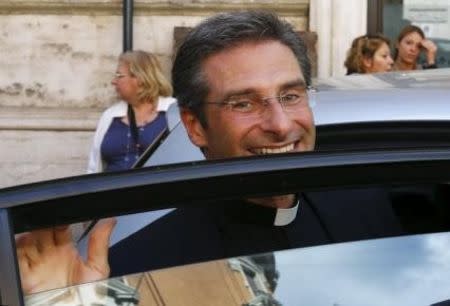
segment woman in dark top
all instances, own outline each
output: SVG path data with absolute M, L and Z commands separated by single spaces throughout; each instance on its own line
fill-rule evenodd
M 393 69 L 396 70 L 409 70 L 424 69 L 437 68 L 436 61 L 437 46 L 432 41 L 425 38 L 425 35 L 421 28 L 413 25 L 406 25 L 401 31 L 398 36 L 395 47 L 394 58 L 395 61 Z M 417 61 L 422 50 L 425 54 L 426 60 L 426 64 L 418 66 Z
M 116 72 L 112 82 L 121 101 L 108 108 L 102 115 L 97 126 L 89 158 L 88 173 L 123 170 L 131 168 L 138 158 L 144 151 L 167 126 L 165 112 L 175 99 L 171 97 L 172 93 L 171 85 L 164 76 L 157 58 L 153 54 L 142 51 L 129 51 L 120 55 Z

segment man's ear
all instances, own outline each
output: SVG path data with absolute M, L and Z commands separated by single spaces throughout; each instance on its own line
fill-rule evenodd
M 190 139 L 193 144 L 200 148 L 207 148 L 207 141 L 206 134 L 205 130 L 197 116 L 190 110 L 185 108 L 181 108 L 180 113 L 181 119 L 186 129 L 188 135 Z

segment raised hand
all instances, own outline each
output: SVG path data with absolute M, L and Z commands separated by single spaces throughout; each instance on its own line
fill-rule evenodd
M 435 60 L 437 49 L 437 48 L 436 44 L 432 41 L 428 39 L 423 39 L 421 42 L 421 46 L 422 46 L 425 53 L 427 59 L 427 63 L 430 65 L 431 64 L 435 64 Z
M 81 257 L 72 239 L 71 232 L 69 226 L 62 226 L 48 229 L 44 229 L 22 234 L 16 238 L 16 244 L 22 287 L 24 294 L 29 294 L 38 292 L 107 278 L 109 274 L 108 253 L 109 239 L 116 222 L 115 219 L 104 219 L 97 224 L 94 228 L 89 239 L 88 246 L 88 253 L 86 261 Z

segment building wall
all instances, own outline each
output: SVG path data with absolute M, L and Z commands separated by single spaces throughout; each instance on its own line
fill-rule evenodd
M 85 173 L 88 152 L 97 120 L 101 112 L 116 100 L 110 81 L 117 64 L 116 60 L 122 48 L 122 0 L 77 0 L 71 1 L 49 0 L 11 0 L 0 2 L 0 70 L 4 72 L 0 76 L 0 188 L 9 186 Z M 351 39 L 366 32 L 367 0 L 257 0 L 175 0 L 135 0 L 134 34 L 134 49 L 143 49 L 155 53 L 163 64 L 164 73 L 169 76 L 173 51 L 173 32 L 175 27 L 192 27 L 207 16 L 223 11 L 260 8 L 275 11 L 292 23 L 300 31 L 310 30 L 317 33 L 318 77 L 322 78 L 346 73 L 343 64 Z
M 97 120 L 101 112 L 116 100 L 110 81 L 117 64 L 116 60 L 122 49 L 122 0 L 76 0 L 72 1 L 50 0 L 12 0 L 0 2 L 0 100 L 0 188 L 37 181 L 81 174 L 85 173 L 88 151 Z M 165 73 L 169 77 L 173 48 L 173 28 L 181 26 L 192 27 L 207 16 L 222 11 L 252 8 L 260 8 L 275 11 L 294 24 L 297 30 L 307 30 L 309 0 L 279 0 L 275 1 L 229 0 L 181 0 L 171 1 L 135 0 L 134 34 L 134 49 L 143 49 L 155 53 L 162 63 Z
M 242 305 L 250 300 L 251 296 L 243 281 L 242 277 L 230 269 L 226 261 L 216 261 L 200 264 L 177 267 L 167 270 L 160 270 L 138 275 L 134 278 L 132 277 L 127 277 L 127 281 L 132 285 L 136 286 L 143 275 L 139 289 L 140 301 L 139 305 L 213 305 L 222 306 L 233 305 Z
M 49 305 L 69 306 L 74 305 L 121 305 L 121 300 L 130 302 L 126 305 L 159 306 L 167 305 L 226 306 L 261 305 L 252 302 L 261 297 L 268 297 L 273 298 L 273 293 L 269 283 L 264 273 L 264 267 L 254 262 L 251 257 L 238 258 L 212 261 L 134 274 L 122 277 L 82 284 L 76 286 L 51 290 L 33 294 L 25 297 L 25 306 Z M 244 271 L 244 267 L 252 273 L 252 278 L 257 279 L 254 284 L 257 288 L 257 292 L 247 280 L 247 275 Z
M 129 286 L 137 288 L 139 295 L 139 305 L 150 305 L 154 306 L 171 305 L 195 305 L 236 306 L 247 305 L 263 292 L 271 297 L 272 293 L 261 267 L 253 263 L 250 266 L 254 273 L 254 277 L 260 280 L 258 292 L 254 292 L 251 286 L 248 282 L 242 268 L 251 257 L 245 257 L 236 259 L 212 261 L 176 267 L 137 274 L 125 277 Z
M 367 0 L 313 0 L 310 6 L 310 31 L 316 32 L 318 36 L 317 52 L 319 60 L 318 67 L 318 78 L 326 78 L 332 76 L 340 76 L 345 75 L 346 71 L 344 64 L 348 49 L 350 48 L 352 40 L 356 37 L 367 33 L 367 11 L 368 9 Z

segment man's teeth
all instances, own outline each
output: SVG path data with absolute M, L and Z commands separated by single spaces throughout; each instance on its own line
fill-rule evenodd
M 261 148 L 257 150 L 256 151 L 257 154 L 273 154 L 290 152 L 290 151 L 294 150 L 294 145 L 293 143 L 286 146 L 277 148 Z

